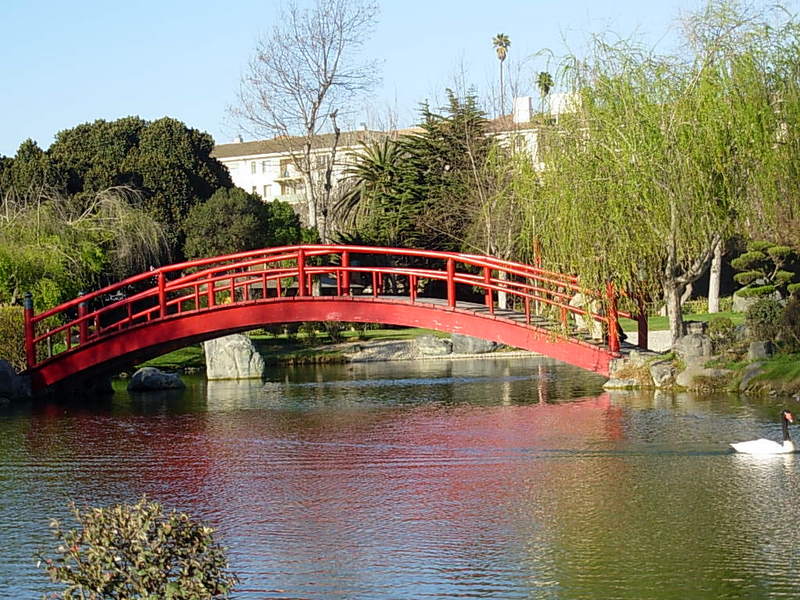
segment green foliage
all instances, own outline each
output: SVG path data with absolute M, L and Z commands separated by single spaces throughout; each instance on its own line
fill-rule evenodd
M 750 286 L 755 283 L 760 284 L 756 287 L 746 288 L 737 292 L 739 296 L 750 297 L 767 295 L 777 290 L 783 292 L 796 276 L 800 266 L 797 262 L 797 255 L 790 247 L 762 240 L 758 240 L 748 243 L 747 251 L 731 261 L 731 266 L 741 272 L 734 275 L 735 281 L 745 286 Z
M 323 324 L 324 329 L 328 336 L 331 342 L 337 344 L 343 342 L 345 339 L 344 333 L 345 329 L 345 323 L 338 321 L 324 321 Z
M 724 317 L 713 317 L 707 321 L 707 334 L 711 339 L 715 349 L 718 352 L 731 346 L 735 342 L 736 334 L 736 327 L 734 323 L 730 318 Z
M 240 188 L 223 188 L 216 191 L 209 200 L 192 208 L 186 220 L 187 236 L 184 251 L 188 258 L 214 256 L 267 247 L 293 244 L 301 241 L 302 229 L 299 218 L 287 203 L 277 201 L 265 203 L 256 195 L 247 193 Z
M 351 234 L 370 244 L 437 249 L 460 249 L 478 211 L 471 201 L 474 197 L 475 166 L 484 164 L 493 143 L 487 135 L 487 122 L 474 93 L 461 98 L 447 89 L 448 101 L 441 114 L 433 112 L 427 104 L 421 106 L 421 132 L 382 142 L 363 146 L 346 172 L 354 187 L 336 207 Z
M 538 246 L 551 267 L 580 273 L 584 284 L 599 287 L 610 278 L 627 288 L 668 299 L 673 334 L 680 330 L 676 301 L 687 284 L 700 278 L 710 263 L 716 241 L 736 234 L 763 235 L 769 231 L 785 231 L 792 215 L 800 214 L 800 184 L 800 86 L 795 70 L 800 58 L 800 28 L 790 15 L 769 9 L 741 14 L 727 2 L 712 2 L 689 21 L 686 51 L 678 57 L 658 55 L 635 43 L 597 40 L 589 56 L 571 57 L 564 63 L 562 87 L 572 92 L 572 113 L 562 115 L 556 128 L 542 130 L 538 144 L 547 168 L 538 174 L 543 191 L 526 206 L 527 248 Z
M 65 600 L 103 600 L 107 599 L 144 600 L 207 600 L 228 598 L 237 578 L 229 572 L 224 550 L 214 541 L 212 529 L 193 520 L 187 514 L 172 512 L 165 515 L 160 505 L 143 499 L 133 505 L 117 505 L 107 508 L 90 508 L 82 511 L 73 505 L 72 511 L 78 527 L 66 530 L 59 521 L 53 520 L 50 527 L 58 543 L 54 559 L 40 555 L 40 562 L 54 583 L 65 584 L 65 588 L 53 597 Z
M 299 332 L 302 336 L 302 342 L 304 346 L 315 346 L 318 342 L 318 328 L 320 324 L 317 322 L 310 321 L 306 322 L 302 322 L 299 327 Z
M 104 191 L 82 201 L 62 197 L 47 190 L 33 190 L 27 196 L 5 195 L 0 213 L 0 302 L 10 304 L 17 303 L 24 291 L 32 292 L 37 310 L 51 307 L 75 295 L 80 291 L 100 287 L 106 277 L 118 278 L 147 268 L 148 263 L 156 262 L 165 251 L 163 235 L 159 226 L 141 210 L 136 208 L 137 196 L 129 190 L 117 188 Z
M 784 349 L 789 352 L 800 352 L 800 295 L 794 294 L 787 300 L 780 317 L 780 338 L 784 345 Z
M 184 236 L 183 221 L 193 205 L 209 198 L 217 188 L 233 186 L 228 173 L 220 162 L 210 156 L 214 142 L 210 135 L 188 127 L 175 119 L 165 118 L 149 122 L 133 116 L 111 121 L 99 120 L 59 132 L 53 144 L 44 152 L 30 140 L 23 143 L 13 160 L 3 168 L 0 177 L 0 192 L 23 195 L 46 186 L 63 195 L 81 202 L 110 187 L 125 186 L 138 190 L 142 196 L 136 207 L 145 209 L 163 225 L 171 250 L 178 257 Z
M 764 297 L 769 296 L 776 291 L 776 286 L 772 285 L 760 286 L 743 288 L 735 293 L 737 295 L 745 298 Z
M 0 306 L 0 358 L 7 360 L 18 372 L 23 370 L 27 367 L 24 340 L 24 315 L 22 307 L 16 306 Z
M 782 312 L 782 306 L 780 302 L 772 298 L 761 298 L 752 304 L 748 309 L 746 313 L 746 323 L 750 338 L 754 340 L 774 340 L 778 335 L 780 328 L 780 323 Z

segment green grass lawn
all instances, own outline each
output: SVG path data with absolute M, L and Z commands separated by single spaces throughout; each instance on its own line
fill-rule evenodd
M 708 321 L 713 318 L 718 317 L 726 317 L 732 320 L 735 325 L 744 324 L 744 313 L 721 312 L 719 313 L 684 314 L 684 320 L 699 321 Z M 669 330 L 669 324 L 667 316 L 652 316 L 648 318 L 648 328 L 651 331 L 664 330 Z M 638 326 L 636 322 L 629 319 L 622 319 L 619 320 L 624 331 L 636 331 Z

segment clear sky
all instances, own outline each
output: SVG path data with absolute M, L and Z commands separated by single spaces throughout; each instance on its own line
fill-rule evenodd
M 131 114 L 153 120 L 168 115 L 211 134 L 219 144 L 229 141 L 238 133 L 226 110 L 235 100 L 239 81 L 258 37 L 270 29 L 277 13 L 277 0 L 236 0 L 229 2 L 198 0 L 132 0 L 116 2 L 93 0 L 0 0 L 0 155 L 13 156 L 21 142 L 30 137 L 47 149 L 58 131 L 97 119 L 111 120 Z M 484 92 L 497 82 L 498 62 L 490 40 L 498 33 L 505 33 L 512 40 L 506 67 L 533 96 L 535 75 L 548 67 L 544 58 L 530 58 L 544 48 L 562 56 L 567 45 L 578 52 L 592 33 L 612 32 L 623 37 L 635 36 L 666 51 L 675 44 L 677 19 L 701 5 L 701 0 L 501 0 L 381 0 L 379 23 L 365 51 L 381 61 L 382 82 L 370 104 L 370 109 L 353 118 L 352 127 L 365 120 L 378 125 L 394 112 L 398 126 L 412 125 L 420 101 L 442 99 L 444 87 L 453 86 L 457 74 L 463 71 L 467 83 Z

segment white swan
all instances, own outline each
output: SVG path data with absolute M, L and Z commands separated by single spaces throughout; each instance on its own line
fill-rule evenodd
M 788 424 L 794 422 L 794 418 L 791 412 L 787 410 L 783 410 L 781 414 L 782 420 L 783 442 L 779 443 L 771 440 L 761 438 L 761 439 L 730 444 L 735 451 L 741 453 L 762 455 L 795 453 L 795 446 L 789 435 Z

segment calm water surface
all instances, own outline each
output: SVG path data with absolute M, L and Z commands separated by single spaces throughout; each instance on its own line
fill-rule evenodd
M 194 381 L 183 393 L 136 395 L 118 392 L 112 400 L 83 406 L 50 404 L 0 410 L 0 598 L 37 598 L 51 587 L 34 566 L 34 551 L 51 547 L 48 519 L 68 517 L 67 501 L 96 505 L 137 500 L 144 493 L 171 508 L 187 510 L 214 525 L 242 581 L 235 598 L 377 599 L 418 598 L 669 599 L 800 598 L 800 464 L 795 456 L 756 460 L 727 453 L 727 442 L 780 435 L 776 414 L 782 404 L 727 396 L 704 397 L 602 392 L 602 380 L 571 367 L 541 359 L 409 362 L 290 369 L 270 372 L 267 383 Z

